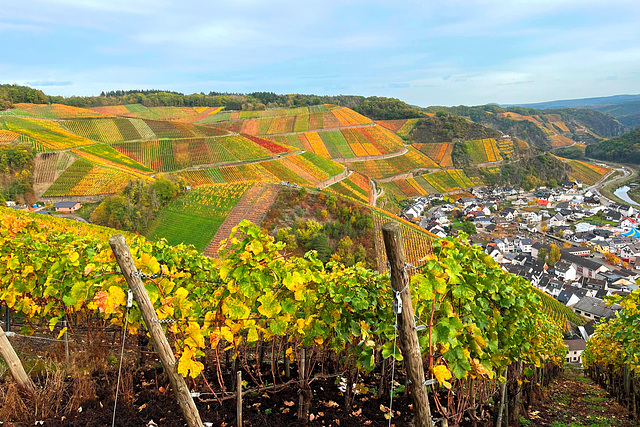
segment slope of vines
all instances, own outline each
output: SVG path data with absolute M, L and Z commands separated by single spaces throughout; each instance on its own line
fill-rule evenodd
M 247 349 L 270 345 L 272 357 L 297 359 L 300 349 L 305 348 L 311 365 L 329 359 L 335 361 L 335 373 L 357 380 L 358 372 L 373 370 L 394 354 L 400 359 L 400 350 L 394 350 L 395 320 L 388 277 L 358 266 L 347 268 L 334 262 L 324 266 L 312 253 L 303 258 L 281 256 L 284 246 L 247 221 L 242 221 L 223 246 L 219 261 L 200 256 L 193 248 L 169 245 L 164 241 L 152 243 L 138 236 L 128 238 L 136 266 L 144 273 L 162 275 L 157 279 L 145 279 L 145 286 L 160 319 L 174 320 L 166 326 L 179 359 L 178 372 L 195 379 L 194 387 L 203 387 L 204 363 L 220 366 L 220 358 L 204 351 L 211 348 L 216 355 L 230 352 L 256 382 L 277 381 L 280 373 L 272 368 L 273 378 L 262 378 L 259 366 L 247 364 Z M 497 389 L 497 376 L 513 362 L 525 362 L 539 367 L 546 363 L 563 364 L 564 358 L 561 329 L 543 313 L 539 298 L 524 279 L 506 273 L 480 249 L 461 240 L 443 239 L 433 245 L 433 254 L 426 259 L 422 270 L 411 276 L 411 290 L 418 320 L 429 327 L 419 336 L 429 378 L 436 378 L 450 406 L 437 409 L 458 420 L 469 410 L 469 381 L 473 379 L 478 387 Z M 116 325 L 123 325 L 127 288 L 106 239 L 62 230 L 54 222 L 39 222 L 36 216 L 15 216 L 12 212 L 0 211 L 0 301 L 25 318 L 32 327 L 47 325 L 53 330 L 59 321 L 101 316 Z M 135 305 L 129 315 L 129 331 L 134 335 L 141 326 L 141 314 Z M 312 399 L 308 389 L 308 376 L 301 386 L 305 399 Z M 228 388 L 214 374 L 206 384 L 220 382 L 220 391 Z M 473 411 L 490 403 L 488 399 L 476 402 Z

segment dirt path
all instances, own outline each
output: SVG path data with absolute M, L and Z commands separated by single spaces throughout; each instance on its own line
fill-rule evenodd
M 629 420 L 628 413 L 626 409 L 617 404 L 614 398 L 608 396 L 607 392 L 594 383 L 579 370 L 575 369 L 565 369 L 565 372 L 550 385 L 545 397 L 542 401 L 532 405 L 527 417 L 521 417 L 522 426 L 581 427 L 597 427 L 630 426 L 637 425 Z

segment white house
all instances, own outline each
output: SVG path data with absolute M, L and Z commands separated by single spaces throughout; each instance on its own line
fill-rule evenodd
M 562 226 L 566 225 L 566 221 L 565 221 L 563 216 L 559 213 L 557 213 L 557 214 L 550 218 L 549 223 L 548 221 L 549 226 L 555 227 L 558 226 Z
M 515 244 L 518 249 L 522 252 L 527 253 L 531 253 L 532 247 L 532 240 L 529 238 L 521 238 L 517 240 L 516 240 Z
M 581 356 L 585 349 L 586 345 L 586 341 L 583 339 L 573 339 L 571 340 L 565 340 L 563 341 L 568 350 L 566 358 L 567 363 L 577 363 L 582 364 Z
M 560 261 L 555 264 L 554 268 L 556 273 L 556 276 L 560 278 L 564 281 L 574 281 L 577 275 L 577 271 L 575 267 L 569 262 L 564 261 Z

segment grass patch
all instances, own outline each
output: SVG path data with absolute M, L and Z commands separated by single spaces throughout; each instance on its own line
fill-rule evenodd
M 146 237 L 151 240 L 157 240 L 161 238 L 166 238 L 170 245 L 176 245 L 182 243 L 194 245 L 197 250 L 202 252 L 213 238 L 219 227 L 250 185 L 246 184 L 223 184 L 202 187 L 185 193 L 165 207 L 156 218 L 147 231 Z

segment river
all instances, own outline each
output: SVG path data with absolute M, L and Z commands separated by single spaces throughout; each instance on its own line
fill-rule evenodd
M 637 207 L 639 207 L 640 205 L 629 197 L 628 192 L 631 188 L 627 185 L 626 185 L 619 187 L 614 191 L 614 195 L 628 203 Z

